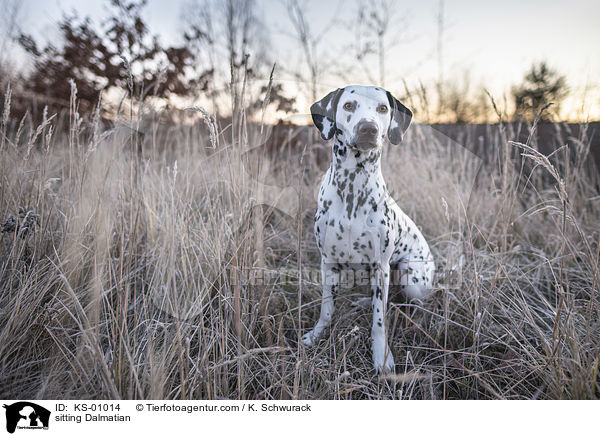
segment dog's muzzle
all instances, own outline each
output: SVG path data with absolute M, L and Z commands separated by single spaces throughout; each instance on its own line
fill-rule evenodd
M 369 121 L 362 121 L 357 124 L 354 146 L 361 151 L 365 151 L 373 149 L 377 147 L 377 138 L 379 131 L 379 129 L 376 123 Z

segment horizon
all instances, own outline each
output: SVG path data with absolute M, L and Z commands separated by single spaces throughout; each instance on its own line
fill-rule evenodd
M 422 83 L 432 89 L 440 77 L 449 85 L 467 89 L 468 95 L 479 94 L 485 88 L 498 102 L 511 101 L 511 87 L 522 82 L 523 77 L 532 64 L 543 61 L 566 77 L 569 94 L 562 104 L 562 118 L 566 121 L 600 120 L 600 88 L 597 77 L 600 70 L 600 53 L 592 47 L 600 36 L 600 31 L 593 21 L 600 14 L 600 4 L 581 0 L 575 2 L 531 0 L 523 3 L 512 0 L 498 4 L 459 0 L 443 2 L 443 37 L 441 57 L 437 47 L 438 30 L 436 19 L 441 2 L 430 0 L 417 4 L 409 4 L 397 13 L 402 19 L 401 29 L 394 29 L 401 40 L 387 54 L 386 82 L 384 86 L 393 93 L 404 93 L 404 83 L 413 89 Z M 311 103 L 302 92 L 302 84 L 288 72 L 302 70 L 300 49 L 284 29 L 291 24 L 281 1 L 258 1 L 259 16 L 270 33 L 270 56 L 284 71 L 279 70 L 275 82 L 284 84 L 288 96 L 297 94 L 296 113 L 306 114 Z M 86 2 L 82 4 L 74 0 L 25 0 L 21 8 L 22 30 L 30 33 L 41 43 L 51 41 L 57 34 L 57 23 L 63 15 L 75 10 L 80 17 L 88 16 L 98 25 L 106 11 L 106 2 Z M 320 51 L 322 58 L 330 59 L 347 42 L 352 32 L 348 26 L 356 5 L 339 11 L 339 1 L 330 1 L 318 6 L 315 2 L 307 2 L 307 16 L 314 32 L 322 32 L 338 10 L 337 23 L 347 23 L 328 33 Z M 185 10 L 190 8 L 190 0 L 165 1 L 150 0 L 143 11 L 151 34 L 157 34 L 164 43 L 180 43 L 184 27 Z M 331 90 L 351 83 L 373 84 L 359 71 L 346 72 L 350 80 L 343 84 L 339 76 L 329 71 L 324 74 L 318 84 L 322 96 Z M 13 47 L 13 56 L 19 68 L 26 68 L 30 61 L 22 51 Z M 440 75 L 440 57 L 443 61 Z

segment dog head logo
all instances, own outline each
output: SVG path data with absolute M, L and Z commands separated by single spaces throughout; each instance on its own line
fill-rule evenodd
M 6 410 L 6 428 L 9 433 L 14 433 L 17 427 L 20 429 L 47 429 L 49 425 L 49 421 L 51 412 L 43 407 L 31 402 L 24 402 L 17 402 L 10 405 L 2 405 Z

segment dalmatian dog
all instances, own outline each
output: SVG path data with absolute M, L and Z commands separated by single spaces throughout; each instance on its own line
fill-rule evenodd
M 301 338 L 306 347 L 314 345 L 331 321 L 334 310 L 334 295 L 340 287 L 340 272 L 362 268 L 367 276 L 372 296 L 365 302 L 373 309 L 372 336 L 373 363 L 377 373 L 394 372 L 394 361 L 386 337 L 386 312 L 391 266 L 402 272 L 398 284 L 410 299 L 423 298 L 431 288 L 435 266 L 428 244 L 416 225 L 399 207 L 388 193 L 381 169 L 381 153 L 385 143 L 399 144 L 411 121 L 412 113 L 386 90 L 378 87 L 349 86 L 332 92 L 311 106 L 312 119 L 324 140 L 332 139 L 333 159 L 320 188 L 314 228 L 317 244 L 321 254 L 322 296 L 320 316 L 314 328 Z

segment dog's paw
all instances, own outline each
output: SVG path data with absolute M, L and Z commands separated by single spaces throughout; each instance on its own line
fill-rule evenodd
M 384 346 L 379 345 L 373 347 L 373 363 L 376 374 L 393 374 L 395 371 L 395 365 L 393 357 L 390 349 Z
M 301 340 L 304 346 L 312 347 L 318 340 L 318 338 L 315 334 L 313 330 L 309 331 L 311 332 L 308 332 L 302 336 Z

